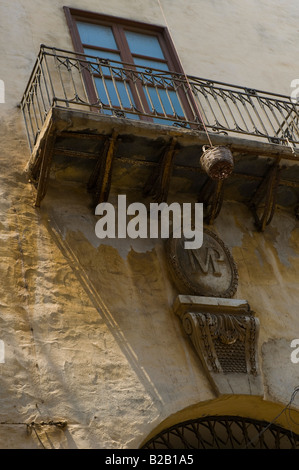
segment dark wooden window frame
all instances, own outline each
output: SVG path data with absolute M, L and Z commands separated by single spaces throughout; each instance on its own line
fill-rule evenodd
M 166 60 L 161 60 L 161 63 L 167 63 L 170 71 L 184 75 L 184 71 L 167 27 L 130 20 L 114 16 L 96 13 L 79 9 L 69 8 L 71 7 L 63 7 L 75 51 L 84 54 L 84 49 L 77 26 L 77 21 L 83 21 L 95 24 L 99 24 L 112 27 L 115 39 L 121 53 L 121 60 L 134 65 L 132 58 L 133 56 L 127 43 L 123 28 L 127 28 L 131 31 L 143 33 L 151 33 L 157 36 L 163 53 Z M 83 74 L 87 94 L 90 101 L 92 103 L 97 101 L 97 94 L 89 74 L 86 70 Z M 194 117 L 187 99 L 182 92 L 180 98 L 185 112 L 188 119 L 192 120 Z M 150 112 L 142 87 L 138 91 L 142 101 L 143 107 Z M 137 106 L 139 101 L 137 94 L 133 92 L 133 98 Z M 150 118 L 144 117 L 143 120 L 152 121 Z M 193 98 L 189 96 L 189 100 L 193 103 Z

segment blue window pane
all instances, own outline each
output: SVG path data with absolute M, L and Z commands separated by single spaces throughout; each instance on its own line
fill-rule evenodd
M 96 51 L 96 50 L 84 48 L 84 52 L 89 55 L 94 56 L 85 58 L 90 62 L 94 63 L 97 65 L 92 69 L 92 73 L 97 73 L 101 75 L 108 75 L 119 76 L 121 77 L 121 72 L 119 69 L 123 68 L 123 64 L 115 61 L 120 61 L 120 55 L 115 52 Z M 106 59 L 111 60 L 110 67 L 106 67 L 104 64 L 98 63 L 96 57 L 100 59 Z
M 101 79 L 95 77 L 95 81 L 98 94 L 103 104 L 115 107 L 131 108 L 131 102 L 133 103 L 133 100 L 129 86 L 128 84 L 127 86 L 122 82 L 115 82 L 114 86 L 113 80 L 105 79 L 105 85 Z M 115 85 L 118 88 L 116 92 Z M 132 99 L 130 103 L 130 98 Z M 110 98 L 110 103 L 108 102 Z M 106 90 L 105 88 L 106 84 Z
M 165 63 L 147 59 L 138 58 L 134 58 L 134 62 L 136 65 L 145 67 L 147 69 L 152 68 L 165 71 L 169 71 L 168 65 Z
M 113 49 L 118 49 L 114 37 L 111 27 L 81 22 L 77 22 L 77 24 L 81 40 L 83 44 L 88 44 L 96 46 L 108 48 Z
M 120 54 L 112 52 L 102 51 L 95 50 L 87 48 L 84 48 L 85 55 L 86 54 L 92 56 L 97 57 L 101 59 L 109 59 L 112 61 L 121 61 Z M 88 60 L 97 62 L 96 61 L 96 59 L 89 58 Z M 117 66 L 122 66 L 122 64 L 117 64 Z
M 100 59 L 106 59 L 111 60 L 111 61 L 110 65 L 113 71 L 113 75 L 117 75 L 120 73 L 119 68 L 123 67 L 122 63 L 116 63 L 113 61 L 120 61 L 120 55 L 116 53 L 101 51 L 85 48 L 84 51 L 86 54 L 91 55 Z M 97 73 L 105 75 L 111 75 L 111 72 L 109 67 L 105 67 L 105 65 L 101 64 L 97 64 L 97 67 L 94 68 L 93 73 Z M 93 58 L 87 57 L 87 61 L 97 63 L 97 59 L 92 57 Z
M 184 117 L 184 113 L 176 92 L 174 91 L 168 91 L 169 96 L 175 111 L 175 112 L 178 116 L 183 118 Z
M 143 34 L 129 31 L 125 32 L 130 49 L 133 54 L 137 54 L 154 57 L 166 60 L 162 51 L 160 44 L 157 37 L 152 35 Z
M 184 117 L 183 111 L 175 91 L 161 89 L 157 89 L 152 87 L 147 87 L 147 91 L 145 90 L 146 97 L 150 108 L 154 107 L 154 111 L 160 114 L 165 114 L 169 116 L 177 117 L 175 115 L 182 117 Z

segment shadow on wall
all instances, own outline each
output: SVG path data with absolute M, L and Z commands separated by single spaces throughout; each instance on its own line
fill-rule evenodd
M 82 348 L 86 346 L 84 336 L 84 322 L 94 321 L 93 344 L 96 348 L 96 334 L 100 343 L 105 335 L 107 349 L 102 351 L 103 357 L 111 355 L 110 364 L 107 368 L 107 384 L 124 396 L 130 393 L 133 407 L 138 395 L 143 403 L 138 406 L 151 408 L 154 415 L 162 410 L 162 415 L 201 398 L 206 399 L 215 396 L 193 350 L 186 349 L 186 339 L 179 323 L 172 311 L 172 305 L 176 294 L 167 271 L 163 243 L 158 241 L 125 240 L 120 245 L 117 240 L 102 243 L 96 237 L 94 231 L 97 219 L 88 207 L 89 201 L 82 196 L 82 191 L 61 194 L 62 190 L 57 188 L 49 192 L 41 208 L 42 219 L 51 238 L 75 276 L 69 301 L 73 304 L 75 312 L 79 308 L 76 304 L 76 297 L 83 288 L 87 313 L 82 319 Z M 94 384 L 94 391 L 99 386 L 103 367 L 101 356 L 97 356 L 96 361 L 93 365 L 99 376 Z M 112 385 L 113 371 L 117 364 L 124 370 L 116 378 Z M 143 408 L 142 412 L 147 423 L 152 419 L 150 415 L 146 416 Z M 127 406 L 118 396 L 118 407 Z M 103 321 L 109 331 L 109 336 L 103 328 Z M 78 345 L 81 341 L 79 336 Z

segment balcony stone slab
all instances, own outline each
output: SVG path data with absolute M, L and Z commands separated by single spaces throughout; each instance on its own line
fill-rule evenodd
M 213 222 L 216 215 L 215 208 L 220 212 L 222 199 L 243 202 L 251 208 L 253 197 L 259 190 L 261 194 L 254 208 L 258 225 L 258 210 L 266 211 L 265 207 L 272 213 L 277 205 L 296 213 L 299 200 L 299 150 L 278 144 L 261 142 L 254 139 L 244 138 L 221 134 L 210 134 L 214 146 L 225 145 L 231 149 L 234 159 L 234 170 L 231 176 L 220 185 L 209 178 L 200 165 L 201 148 L 208 143 L 206 132 L 197 130 L 158 124 L 118 117 L 104 115 L 96 112 L 62 108 L 53 106 L 49 112 L 36 141 L 26 169 L 29 177 L 38 190 L 36 205 L 40 204 L 52 179 L 60 181 L 73 181 L 88 187 L 92 174 L 99 187 L 106 178 L 105 199 L 107 199 L 111 188 L 119 194 L 134 191 L 141 201 L 145 199 L 144 188 L 152 176 L 163 170 L 162 165 L 163 155 L 175 140 L 175 150 L 172 163 L 167 175 L 169 182 L 166 193 L 166 199 L 173 200 L 182 199 L 203 202 L 210 212 L 207 216 L 207 222 Z M 271 170 L 279 166 L 279 180 L 271 180 Z M 107 148 L 107 142 L 114 136 L 113 152 Z M 103 165 L 106 154 L 110 151 L 111 163 Z M 267 200 L 267 193 L 272 190 L 272 200 Z M 103 167 L 96 174 L 96 166 Z M 210 216 L 214 209 L 214 217 Z

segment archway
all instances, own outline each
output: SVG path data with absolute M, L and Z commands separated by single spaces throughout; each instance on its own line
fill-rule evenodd
M 189 406 L 169 415 L 156 426 L 142 443 L 141 448 L 146 449 L 253 449 L 299 449 L 299 411 L 291 407 L 292 401 L 285 405 L 269 401 L 260 396 L 244 395 L 224 395 L 213 400 L 209 400 Z
M 273 423 L 237 416 L 207 416 L 207 417 L 186 421 L 173 426 L 161 432 L 147 442 L 142 448 L 147 449 L 255 449 L 299 449 L 299 435 L 295 434 L 291 431 L 283 428 Z

